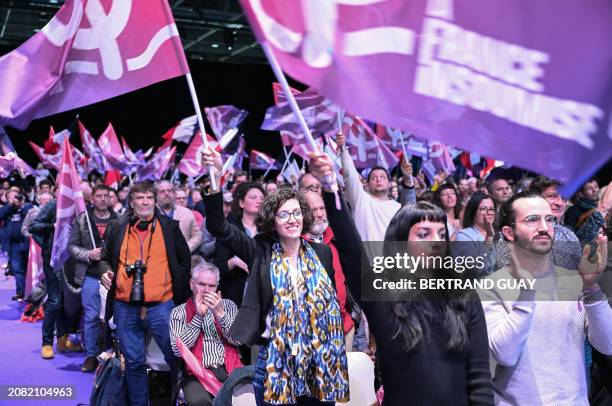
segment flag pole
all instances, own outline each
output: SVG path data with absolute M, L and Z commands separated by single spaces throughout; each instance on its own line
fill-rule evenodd
M 90 218 L 88 212 L 87 207 L 84 213 L 85 213 L 85 215 L 86 219 L 89 233 L 93 249 L 95 249 L 97 248 L 94 237 L 93 232 L 91 226 Z
M 189 89 L 196 114 L 197 119 L 201 134 L 203 143 L 203 148 L 208 151 L 209 147 L 208 141 L 206 137 L 204 122 L 194 83 L 190 72 L 185 75 L 186 77 Z M 208 168 L 210 176 L 210 182 L 212 190 L 216 190 L 217 186 L 214 176 L 214 167 L 212 166 Z M 200 155 L 196 158 L 200 161 Z
M 281 175 L 282 173 L 289 162 L 292 154 L 292 150 L 288 153 L 290 154 L 286 154 L 286 159 L 280 171 Z
M 278 62 L 273 53 L 268 42 L 262 42 L 261 46 L 276 77 L 282 87 L 287 100 L 294 114 L 298 120 L 298 123 L 307 141 L 311 145 L 312 150 L 320 152 L 306 123 L 302 112 L 297 103 L 284 74 L 283 73 Z M 336 207 L 340 211 L 340 202 L 337 190 L 335 193 Z M 332 176 L 326 176 L 325 181 L 327 185 L 332 186 Z
M 274 165 L 274 163 L 271 163 L 269 167 L 267 169 L 263 176 L 264 181 L 267 174 L 268 174 L 273 167 Z

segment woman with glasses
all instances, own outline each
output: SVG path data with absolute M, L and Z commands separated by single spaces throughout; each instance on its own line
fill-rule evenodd
M 466 205 L 463 218 L 462 229 L 457 232 L 455 236 L 455 241 L 485 241 L 492 242 L 495 234 L 494 227 L 496 208 L 495 202 L 487 195 L 481 192 L 476 192 L 469 200 Z
M 456 233 L 451 247 L 454 255 L 461 256 L 469 256 L 486 258 L 486 265 L 473 276 L 483 276 L 494 272 L 495 268 L 495 254 L 492 243 L 495 235 L 494 224 L 496 209 L 496 205 L 492 198 L 483 192 L 475 192 L 467 203 L 464 211 L 462 229 Z
M 473 293 L 443 290 L 420 292 L 419 296 L 397 298 L 395 290 L 379 291 L 377 300 L 363 300 L 363 292 L 371 291 L 372 286 L 362 282 L 368 280 L 367 264 L 362 268 L 362 243 L 344 202 L 338 210 L 333 192 L 337 185 L 324 185 L 323 196 L 331 227 L 336 237 L 336 244 L 349 287 L 365 313 L 376 342 L 384 393 L 383 406 L 427 405 L 493 405 L 494 400 L 489 369 L 489 355 L 486 325 L 483 310 L 479 300 Z M 448 238 L 445 212 L 427 201 L 402 207 L 391 219 L 384 238 L 384 261 L 396 256 L 386 249 L 392 246 L 403 248 L 410 257 L 437 257 L 446 251 Z M 333 164 L 327 155 L 310 154 L 310 171 L 321 180 L 333 174 Z M 453 271 L 418 268 L 415 275 L 418 279 L 425 274 L 444 278 Z M 402 274 L 401 270 L 391 265 L 389 274 Z
M 341 313 L 335 292 L 331 250 L 325 244 L 309 243 L 301 238 L 302 231 L 310 228 L 313 218 L 308 206 L 297 192 L 288 188 L 282 188 L 264 199 L 256 223 L 259 234 L 253 239 L 222 216 L 222 195 L 217 189 L 204 196 L 208 231 L 226 245 L 248 265 L 250 271 L 243 301 L 230 334 L 237 341 L 250 346 L 257 344 L 261 346 L 256 363 L 254 390 L 258 406 L 270 404 L 332 405 L 336 402 L 346 402 L 349 397 L 348 372 Z M 219 155 L 212 151 L 203 153 L 202 158 L 204 166 L 215 166 L 218 186 L 222 165 Z

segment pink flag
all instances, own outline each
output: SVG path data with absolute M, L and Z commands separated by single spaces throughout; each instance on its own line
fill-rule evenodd
M 196 177 L 205 173 L 206 173 L 207 169 L 200 165 L 199 156 L 201 153 L 203 146 L 201 134 L 199 130 L 192 139 L 190 144 L 179 164 L 179 171 L 190 177 Z M 207 134 L 207 138 L 212 147 L 215 148 L 216 141 L 211 136 Z
M 42 251 L 39 245 L 30 237 L 27 268 L 25 289 L 24 296 L 27 297 L 31 294 L 35 287 L 40 283 L 44 276 L 43 269 Z
M 357 168 L 370 168 L 374 166 L 383 166 L 389 171 L 400 162 L 399 160 L 387 146 L 381 141 L 367 124 L 360 118 L 351 114 L 344 115 L 343 132 L 346 136 L 347 142 L 349 145 L 349 151 L 354 161 Z
M 30 141 L 28 142 L 34 151 L 37 156 L 46 168 L 58 170 L 60 166 L 61 162 L 61 154 L 59 153 L 53 154 L 49 154 L 45 153 L 43 148 L 37 145 Z
M 23 130 L 32 119 L 43 117 L 101 101 L 165 80 L 188 73 L 188 67 L 168 2 L 163 0 L 136 1 L 132 0 L 67 0 L 50 22 L 31 38 L 14 51 L 0 58 L 0 83 L 4 84 L 0 97 L 0 122 Z
M 86 210 L 85 202 L 80 187 L 80 179 L 77 173 L 68 137 L 65 137 L 62 146 L 62 156 L 61 167 L 57 179 L 59 191 L 57 199 L 56 224 L 51 257 L 51 265 L 55 268 L 60 267 L 70 255 L 67 246 L 71 228 L 75 218 Z
M 110 169 L 114 169 L 122 171 L 126 171 L 128 168 L 128 160 L 124 154 L 116 133 L 111 123 L 109 123 L 106 129 L 98 139 L 98 144 L 102 153 L 106 160 Z
M 181 356 L 187 367 L 198 380 L 206 390 L 214 396 L 218 393 L 222 385 L 211 371 L 204 367 L 198 360 L 188 347 L 184 344 L 180 338 L 176 337 L 176 343 Z

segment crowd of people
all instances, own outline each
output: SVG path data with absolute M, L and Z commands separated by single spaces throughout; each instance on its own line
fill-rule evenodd
M 245 365 L 251 365 L 256 404 L 329 405 L 350 400 L 347 352 L 365 351 L 377 365 L 376 385 L 384 405 L 586 405 L 590 402 L 612 402 L 612 311 L 600 282 L 607 263 L 607 242 L 612 206 L 612 186 L 600 189 L 596 180 L 587 181 L 570 201 L 559 195 L 560 182 L 541 176 L 526 177 L 517 182 L 499 177 L 484 179 L 440 173 L 431 184 L 404 159 L 393 177 L 385 167 L 372 167 L 364 177 L 357 171 L 340 133 L 337 137 L 345 187 L 339 187 L 330 157 L 312 152 L 307 171 L 292 184 L 279 177 L 275 180 L 249 179 L 248 173 L 236 171 L 227 185 L 213 189 L 209 178 L 194 186 L 166 181 L 133 183 L 115 190 L 96 178 L 81 183 L 88 210 L 73 221 L 68 247 L 72 259 L 61 270 L 51 267 L 57 188 L 46 179 L 30 190 L 4 181 L 0 190 L 1 248 L 8 254 L 8 270 L 16 279 L 16 302 L 24 299 L 30 237 L 42 248 L 45 294 L 41 358 L 52 359 L 57 351 L 86 351 L 82 372 L 95 371 L 99 353 L 108 349 L 111 335 L 117 338 L 125 361 L 125 378 L 131 406 L 148 405 L 146 336 L 153 336 L 171 370 L 173 395 L 190 405 L 210 405 L 216 392 L 210 388 L 226 383 Z M 362 270 L 369 253 L 364 242 L 406 242 L 410 253 L 417 256 L 415 243 L 475 242 L 475 251 L 485 250 L 489 261 L 478 277 L 536 281 L 534 288 L 522 288 L 514 292 L 437 292 L 435 298 L 423 297 L 419 300 L 363 300 Z M 546 290 L 564 271 L 573 271 L 581 283 L 579 296 L 561 301 Z M 216 168 L 214 185 L 221 185 L 221 156 L 212 150 L 202 153 L 204 165 Z M 206 385 L 184 359 L 187 350 L 208 372 Z M 80 294 L 80 312 L 66 312 L 66 289 Z

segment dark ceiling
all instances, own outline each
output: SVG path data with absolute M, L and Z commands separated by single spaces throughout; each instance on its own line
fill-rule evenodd
M 237 0 L 169 0 L 182 40 L 183 45 L 188 58 L 214 62 L 243 63 L 265 63 L 265 58 L 252 33 L 242 10 Z M 63 0 L 0 0 L 0 48 L 9 50 L 17 47 L 33 35 L 49 21 L 63 3 Z

